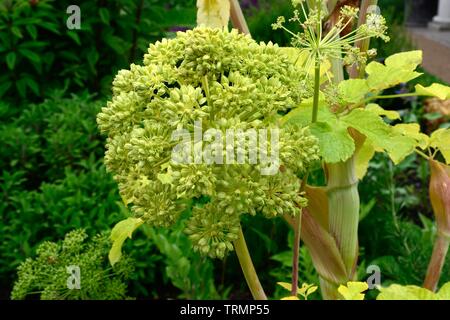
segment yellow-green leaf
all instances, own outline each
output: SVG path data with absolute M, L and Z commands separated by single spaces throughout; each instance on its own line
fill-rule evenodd
M 450 164 L 450 129 L 446 128 L 448 129 L 439 129 L 435 131 L 431 134 L 429 145 L 433 148 L 435 148 L 439 149 L 439 150 L 443 156 L 446 162 L 446 164 Z
M 358 178 L 360 180 L 366 175 L 369 163 L 375 154 L 375 149 L 371 143 L 369 142 L 371 141 L 366 140 L 358 150 L 357 150 L 355 158 L 356 173 Z
M 387 118 L 391 120 L 395 120 L 400 119 L 400 115 L 397 111 L 387 110 L 383 109 L 382 107 L 377 104 L 373 103 L 366 105 L 366 110 L 370 111 L 380 116 L 386 116 Z
M 283 282 L 278 282 L 276 283 L 285 289 L 289 291 L 293 290 L 292 289 L 292 287 L 291 283 Z
M 442 100 L 450 99 L 450 87 L 441 84 L 435 83 L 428 87 L 423 87 L 423 86 L 419 84 L 415 86 L 416 92 L 419 95 L 436 97 Z
M 311 294 L 315 292 L 318 288 L 317 286 L 311 284 L 303 283 L 301 287 L 297 289 L 297 295 L 303 296 L 307 301 L 307 297 Z M 292 287 L 291 283 L 283 282 L 278 282 L 276 283 L 288 291 L 292 291 Z M 281 299 L 283 300 L 300 300 L 295 296 L 290 296 L 288 297 Z
M 339 286 L 338 291 L 343 297 L 346 300 L 364 300 L 365 295 L 363 292 L 369 289 L 367 282 L 347 282 L 347 286 L 341 285 Z
M 410 285 L 406 286 L 402 286 L 397 284 L 393 284 L 386 288 L 380 287 L 380 293 L 377 297 L 377 300 L 437 300 L 438 296 L 434 293 L 427 289 L 416 286 Z
M 450 300 L 450 282 L 446 282 L 448 283 L 444 284 L 438 292 L 437 295 L 439 300 Z
M 400 68 L 412 70 L 416 69 L 418 65 L 422 64 L 423 56 L 423 52 L 420 50 L 414 50 L 416 51 L 411 51 L 398 53 L 390 56 L 385 60 L 385 64 L 387 67 Z
M 228 26 L 230 15 L 230 4 L 229 0 L 197 0 L 197 9 L 198 7 L 197 16 L 197 26 L 204 26 L 214 28 L 223 28 Z
M 405 136 L 411 137 L 417 141 L 417 146 L 424 150 L 428 147 L 429 143 L 429 139 L 430 140 L 428 136 L 420 132 L 420 125 L 416 123 L 410 123 L 406 124 L 398 124 L 393 127 L 395 131 L 396 131 Z
M 360 101 L 364 100 L 365 96 L 370 90 L 365 79 L 348 79 L 350 80 L 343 81 L 339 83 L 338 87 L 341 98 L 347 103 L 351 104 L 360 102 Z
M 370 89 L 374 91 L 381 91 L 401 83 L 409 81 L 416 78 L 422 74 L 414 71 L 421 62 L 422 60 L 422 51 L 409 51 L 411 52 L 406 52 L 395 54 L 387 58 L 384 65 L 375 61 L 368 64 L 365 71 L 368 73 L 367 83 Z
M 112 266 L 119 261 L 122 255 L 121 249 L 125 240 L 128 236 L 131 239 L 132 234 L 138 227 L 144 223 L 143 219 L 130 217 L 117 223 L 112 230 L 110 238 L 113 243 L 109 253 L 109 260 Z
M 402 135 L 396 131 L 389 125 L 384 122 L 379 116 L 372 112 L 364 109 L 354 109 L 353 111 L 339 119 L 346 125 L 355 129 L 364 135 L 376 149 L 380 149 L 385 150 L 393 161 L 396 164 L 400 162 L 408 155 L 413 152 L 416 145 L 416 141 L 413 138 Z

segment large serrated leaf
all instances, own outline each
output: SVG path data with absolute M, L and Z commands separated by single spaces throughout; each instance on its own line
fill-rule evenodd
M 123 244 L 127 237 L 131 239 L 132 233 L 140 226 L 145 222 L 141 219 L 131 217 L 121 221 L 115 225 L 111 232 L 111 236 L 110 237 L 113 243 L 109 253 L 109 260 L 112 266 L 119 261 L 122 255 L 121 251 Z
M 342 125 L 339 121 L 334 121 L 333 123 L 321 122 L 316 122 L 310 126 L 311 133 L 319 139 L 319 144 L 320 154 L 325 162 L 330 163 L 335 163 L 346 160 L 352 156 L 355 150 L 355 144 L 347 129 L 347 127 Z
M 370 62 L 366 68 L 366 72 L 368 73 L 367 83 L 370 89 L 374 91 L 381 91 L 401 83 L 405 83 L 416 78 L 422 74 L 414 71 L 422 61 L 422 51 L 409 51 L 411 52 L 406 52 L 395 54 L 387 58 L 384 65 L 378 62 Z
M 365 136 L 375 148 L 379 148 L 385 150 L 389 155 L 393 162 L 397 164 L 402 161 L 405 157 L 413 152 L 417 143 L 412 137 L 405 136 L 394 130 L 391 126 L 386 123 L 376 114 L 370 111 L 362 109 L 355 109 L 350 113 L 342 117 L 340 120 L 349 126 L 357 130 Z
M 370 90 L 366 80 L 364 79 L 351 79 L 344 81 L 340 82 L 338 86 L 341 97 L 347 104 L 356 103 L 362 101 Z

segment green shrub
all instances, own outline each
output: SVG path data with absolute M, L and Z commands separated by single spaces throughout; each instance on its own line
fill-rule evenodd
M 109 232 L 110 227 L 129 214 L 117 191 L 117 186 L 102 164 L 103 140 L 96 130 L 95 116 L 105 102 L 93 100 L 91 96 L 83 95 L 68 99 L 57 96 L 47 100 L 43 103 L 29 105 L 12 112 L 9 105 L 0 102 L 0 137 L 3 142 L 0 146 L 0 162 L 2 169 L 0 176 L 0 226 L 2 237 L 0 244 L 0 297 L 5 298 L 9 297 L 15 270 L 25 259 L 35 255 L 38 247 L 43 241 L 58 241 L 73 229 L 84 229 L 87 235 L 92 236 L 100 232 Z M 170 233 L 154 230 L 151 234 L 137 233 L 133 242 L 128 243 L 125 249 L 135 261 L 135 270 L 129 280 L 129 292 L 131 296 L 156 298 L 181 296 L 194 298 L 219 297 L 214 284 L 213 264 L 207 260 L 202 260 L 205 264 L 199 265 L 200 255 L 184 250 L 189 240 L 178 228 Z M 190 270 L 178 268 L 180 254 Z M 190 286 L 179 285 L 184 281 L 189 281 Z M 170 243 L 170 251 L 161 243 Z M 166 269 L 175 270 L 170 274 L 165 274 Z
M 107 262 L 107 254 L 110 244 L 106 234 L 96 236 L 90 242 L 86 241 L 88 236 L 83 229 L 72 231 L 66 235 L 63 241 L 56 242 L 43 242 L 37 249 L 37 257 L 33 259 L 29 258 L 18 267 L 18 279 L 15 284 L 11 295 L 12 299 L 22 299 L 39 294 L 41 299 L 50 300 L 66 300 L 93 299 L 110 300 L 127 298 L 127 286 L 124 281 L 133 273 L 133 261 L 126 257 L 112 269 Z M 70 288 L 71 267 L 77 267 L 76 276 L 74 287 Z
M 24 0 L 10 0 L 0 2 L 0 97 L 4 96 L 13 101 L 24 99 L 40 100 L 54 88 L 66 88 L 72 92 L 87 88 L 92 92 L 102 92 L 108 94 L 113 75 L 120 69 L 142 56 L 149 43 L 162 37 L 174 25 L 195 25 L 195 7 L 192 0 L 182 5 L 177 1 L 148 0 L 142 1 L 125 0 L 103 1 L 76 1 L 81 11 L 81 30 L 69 30 L 65 24 L 70 15 L 66 11 L 73 2 L 66 0 L 59 1 L 49 0 L 32 1 Z

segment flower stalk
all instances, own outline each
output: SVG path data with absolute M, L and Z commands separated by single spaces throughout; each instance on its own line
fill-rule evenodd
M 260 282 L 254 267 L 252 260 L 250 256 L 244 236 L 241 226 L 239 229 L 238 238 L 233 244 L 242 270 L 248 286 L 255 300 L 267 300 L 267 297 Z

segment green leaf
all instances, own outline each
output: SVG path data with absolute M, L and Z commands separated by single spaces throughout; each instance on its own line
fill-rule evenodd
M 281 118 L 281 126 L 289 123 L 298 125 L 302 127 L 309 125 L 312 121 L 312 113 L 313 99 L 311 98 L 305 100 L 299 105 Z M 320 92 L 319 100 L 318 115 L 318 121 L 325 122 L 330 119 L 336 119 L 336 116 L 331 112 L 329 110 L 326 104 L 324 94 Z
M 450 164 L 450 129 L 446 128 L 448 129 L 439 129 L 435 131 L 432 133 L 430 138 L 429 145 L 433 148 L 439 149 L 439 150 L 443 156 L 446 162 L 446 164 Z
M 76 31 L 69 31 L 68 30 L 67 35 L 71 38 L 79 45 L 81 45 L 81 41 Z
M 19 48 L 19 50 L 18 50 L 21 54 L 23 56 L 29 60 L 33 62 L 40 63 L 41 59 L 40 59 L 39 55 L 38 55 L 32 51 L 31 50 Z
M 9 89 L 12 85 L 12 82 L 4 82 L 6 83 L 1 83 L 0 86 L 0 97 L 2 97 Z
M 49 44 L 48 42 L 40 41 L 27 41 L 29 42 L 25 42 L 19 45 L 20 48 L 39 48 L 49 46 Z
M 116 224 L 111 232 L 111 236 L 110 237 L 113 242 L 112 246 L 109 253 L 109 260 L 112 266 L 119 261 L 122 255 L 121 249 L 125 240 L 128 236 L 131 240 L 132 233 L 140 226 L 144 223 L 143 219 L 130 217 L 130 218 L 123 220 Z
M 39 95 L 40 94 L 39 89 L 39 85 L 31 78 L 24 78 L 25 81 L 28 87 L 37 95 Z
M 351 79 L 344 81 L 340 82 L 338 86 L 339 92 L 343 100 L 349 104 L 353 103 L 357 103 L 364 100 L 365 96 L 370 90 L 365 79 Z
M 104 39 L 107 45 L 117 53 L 122 55 L 125 51 L 129 49 L 130 45 L 125 41 L 119 37 L 118 37 L 114 35 L 110 34 L 106 36 L 105 35 Z
M 389 155 L 394 163 L 399 163 L 408 155 L 413 152 L 416 145 L 416 141 L 410 137 L 400 134 L 382 120 L 379 116 L 372 112 L 362 109 L 355 109 L 350 113 L 342 117 L 341 121 L 347 124 L 347 126 L 354 128 L 367 137 L 367 138 L 376 149 L 380 149 L 386 151 Z
M 26 28 L 28 32 L 34 41 L 37 37 L 37 29 L 34 25 L 30 24 L 31 25 L 26 25 Z
M 12 70 L 13 70 L 15 65 L 16 59 L 16 53 L 14 52 L 10 52 L 6 57 L 6 61 L 9 69 Z
M 27 84 L 24 78 L 17 80 L 16 83 L 16 87 L 21 97 L 24 98 L 26 97 L 26 90 Z
M 377 300 L 437 300 L 438 296 L 432 292 L 427 289 L 416 286 L 410 285 L 406 286 L 402 286 L 397 284 L 393 284 L 386 288 L 380 287 L 380 293 L 377 297 Z
M 42 22 L 38 25 L 56 34 L 60 34 L 58 27 L 58 25 L 54 23 L 46 22 Z
M 442 100 L 450 99 L 450 87 L 441 84 L 435 83 L 428 87 L 423 87 L 423 86 L 419 84 L 415 86 L 416 92 L 418 95 L 427 96 L 431 96 L 436 97 Z
M 369 289 L 368 284 L 365 282 L 347 282 L 347 286 L 341 285 L 339 286 L 338 291 L 344 298 L 346 300 L 364 300 L 365 294 L 362 293 L 367 290 Z
M 400 114 L 396 111 L 386 110 L 377 104 L 373 103 L 369 104 L 368 104 L 365 109 L 374 113 L 377 115 L 381 116 L 385 116 L 389 119 L 391 120 L 395 120 L 400 119 Z
M 11 31 L 16 37 L 21 38 L 23 37 L 22 33 L 20 29 L 21 28 L 19 28 L 15 26 L 13 26 L 12 28 L 11 26 Z
M 103 23 L 107 25 L 109 25 L 110 19 L 110 14 L 108 10 L 109 9 L 104 8 L 100 8 L 99 11 L 100 18 Z
M 334 163 L 346 160 L 352 156 L 355 150 L 355 145 L 353 140 L 348 131 L 346 126 L 342 126 L 338 120 L 331 124 L 326 122 L 316 122 L 310 126 L 311 133 L 319 139 L 320 154 L 325 162 L 330 163 Z

